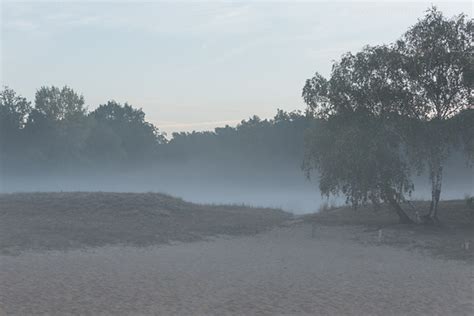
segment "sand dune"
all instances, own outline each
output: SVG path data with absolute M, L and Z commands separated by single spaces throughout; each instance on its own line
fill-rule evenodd
M 177 315 L 415 315 L 473 315 L 473 267 L 466 262 L 436 259 L 416 252 L 380 245 L 365 245 L 352 241 L 350 227 L 318 227 L 312 239 L 310 225 L 301 223 L 278 228 L 253 236 L 215 238 L 211 240 L 141 248 L 113 246 L 84 250 L 37 252 L 27 252 L 17 256 L 0 256 L 0 303 L 7 314 L 41 314 L 64 315 L 68 314 Z

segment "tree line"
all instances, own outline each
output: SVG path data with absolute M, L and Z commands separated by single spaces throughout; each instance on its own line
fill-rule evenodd
M 10 88 L 6 87 L 0 92 L 0 160 L 2 164 L 2 172 L 11 174 L 42 170 L 46 172 L 60 171 L 69 168 L 140 168 L 169 163 L 180 163 L 192 161 L 219 161 L 225 164 L 251 164 L 260 165 L 274 162 L 300 164 L 303 153 L 304 133 L 311 119 L 305 114 L 297 111 L 287 112 L 279 109 L 273 119 L 260 119 L 257 115 L 243 121 L 235 127 L 226 126 L 217 128 L 213 131 L 173 133 L 170 139 L 156 127 L 146 120 L 144 111 L 127 103 L 121 104 L 115 101 L 100 105 L 92 111 L 88 111 L 83 96 L 66 86 L 62 88 L 52 86 L 38 88 L 33 104 Z
M 34 106 L 29 101 L 6 86 L 0 93 L 0 137 L 1 159 L 3 171 L 12 171 L 19 168 L 33 169 L 38 168 L 51 168 L 61 166 L 73 166 L 78 164 L 91 165 L 100 162 L 110 163 L 141 162 L 153 157 L 157 150 L 157 146 L 165 142 L 164 135 L 154 126 L 145 120 L 145 113 L 140 109 L 135 108 L 128 104 L 120 104 L 114 101 L 110 101 L 97 107 L 94 111 L 88 112 L 83 97 L 67 86 L 60 88 L 53 86 L 38 89 L 35 96 Z
M 257 115 L 242 121 L 235 127 L 228 126 L 215 128 L 214 131 L 184 133 L 173 133 L 171 140 L 167 144 L 164 152 L 166 158 L 179 159 L 186 161 L 193 160 L 220 162 L 245 165 L 252 164 L 256 166 L 288 163 L 300 168 L 304 150 L 304 135 L 313 117 L 307 113 L 303 113 L 299 111 L 287 112 L 278 109 L 276 115 L 270 119 L 260 119 Z

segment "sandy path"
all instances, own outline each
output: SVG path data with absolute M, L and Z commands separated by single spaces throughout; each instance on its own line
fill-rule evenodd
M 0 256 L 0 302 L 5 313 L 12 314 L 99 314 L 220 315 L 300 315 L 304 314 L 339 315 L 473 315 L 473 269 L 467 263 L 435 259 L 416 253 L 384 246 L 363 246 L 349 240 L 350 230 L 334 227 L 317 229 L 316 238 L 310 238 L 310 226 L 297 225 L 254 236 L 229 238 L 149 248 L 114 247 L 102 248 L 91 251 L 80 251 L 37 253 L 26 253 L 19 256 Z

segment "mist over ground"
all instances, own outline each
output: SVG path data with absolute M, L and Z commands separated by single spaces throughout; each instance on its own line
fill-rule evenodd
M 298 214 L 316 212 L 323 204 L 340 205 L 345 203 L 344 197 L 322 197 L 318 189 L 317 179 L 307 180 L 298 163 L 255 164 L 251 165 L 242 161 L 241 166 L 221 161 L 188 161 L 136 168 L 123 168 L 69 169 L 58 172 L 24 172 L 17 175 L 3 175 L 0 184 L 1 192 L 74 191 L 142 192 L 159 192 L 182 198 L 190 202 L 209 204 L 241 204 L 264 207 L 275 207 Z M 474 170 L 466 164 L 462 155 L 454 155 L 447 163 L 442 199 L 459 199 L 473 195 L 474 181 Z M 430 200 L 430 185 L 428 176 L 422 175 L 415 179 L 415 190 L 412 195 L 413 199 Z
M 111 101 L 101 105 L 91 112 L 86 109 L 84 97 L 67 86 L 60 88 L 53 86 L 39 88 L 33 105 L 28 100 L 7 87 L 1 93 L 3 109 L 0 137 L 0 192 L 60 191 L 160 192 L 193 202 L 213 204 L 242 204 L 261 207 L 276 207 L 298 214 L 315 212 L 323 205 L 342 205 L 346 199 L 341 196 L 322 197 L 319 191 L 318 170 L 311 170 L 311 182 L 306 178 L 304 163 L 312 140 L 325 130 L 313 130 L 325 124 L 324 119 L 316 118 L 312 112 L 278 110 L 272 119 L 262 119 L 256 116 L 243 120 L 235 127 L 228 126 L 216 128 L 212 131 L 174 133 L 168 137 L 147 120 L 143 110 L 126 103 Z M 449 159 L 445 162 L 442 199 L 457 199 L 473 195 L 474 173 L 467 163 L 467 152 L 461 142 L 453 141 Z M 411 179 L 416 186 L 411 199 L 431 199 L 431 184 L 427 173 L 429 161 L 423 158 L 421 162 L 422 167 L 410 166 Z M 471 111 L 466 110 L 453 124 L 469 120 Z M 365 164 L 372 163 L 364 158 Z M 469 140 L 467 127 L 465 135 Z
M 155 43 L 160 50 L 140 49 L 141 36 L 131 42 L 113 32 L 127 58 L 117 59 L 110 41 L 103 41 L 112 72 L 103 72 L 81 57 L 93 38 L 72 34 L 52 47 L 47 40 L 20 50 L 25 53 L 69 46 L 69 40 L 82 45 L 54 59 L 54 68 L 41 61 L 42 72 L 28 64 L 28 75 L 21 74 L 21 81 L 37 76 L 39 84 L 62 83 L 66 86 L 39 86 L 31 101 L 6 85 L 0 93 L 0 315 L 474 315 L 472 267 L 474 260 L 474 81 L 473 19 L 465 13 L 448 18 L 433 5 L 397 39 L 363 43 L 340 27 L 339 22 L 354 24 L 352 7 L 345 7 L 343 16 L 330 17 L 328 26 L 312 16 L 313 31 L 327 39 L 321 42 L 300 25 L 295 25 L 296 37 L 270 27 L 271 38 L 252 28 L 239 28 L 254 35 L 264 47 L 255 46 L 259 56 L 230 54 L 250 67 L 249 61 L 270 63 L 271 71 L 239 67 L 244 84 L 234 84 L 239 74 L 221 64 L 196 68 L 195 57 L 214 61 L 222 56 L 212 46 L 197 53 L 180 46 L 178 51 L 192 53 L 191 68 L 184 67 L 185 55 L 173 53 L 175 35 L 162 40 L 147 38 L 142 44 Z M 213 131 L 176 132 L 169 136 L 159 128 L 171 127 L 147 116 L 135 96 L 147 99 L 146 86 L 153 87 L 152 103 L 168 107 L 181 115 L 171 125 L 184 127 L 193 120 L 203 120 L 215 126 L 236 121 L 245 106 L 255 112 L 287 93 L 301 96 L 307 108 L 288 112 L 278 108 L 273 118 L 250 117 L 233 126 L 216 127 Z M 330 44 L 332 37 L 345 52 L 355 45 L 361 50 L 345 53 L 324 68 L 307 61 L 304 73 L 295 80 L 283 67 L 282 51 L 272 44 L 274 38 L 285 39 L 301 63 L 303 51 L 293 44 L 301 40 L 316 43 L 310 55 L 337 55 Z M 90 103 L 63 80 L 82 86 L 76 79 L 84 70 L 100 92 L 102 104 Z M 104 16 L 75 22 L 73 15 L 58 16 L 54 18 L 80 29 L 91 23 L 108 24 Z M 251 41 L 241 47 L 237 33 L 220 30 L 224 39 L 245 50 L 255 45 Z M 129 57 L 151 51 L 154 59 L 142 69 Z M 182 33 L 192 33 L 199 47 L 202 43 L 193 31 L 201 27 L 187 19 Z M 367 34 L 383 27 L 366 11 Z M 247 10 L 220 15 L 225 20 L 249 15 Z M 49 75 L 55 68 L 67 70 L 58 81 Z M 173 88 L 169 91 L 154 74 L 157 70 Z M 123 87 L 106 78 L 116 71 Z M 223 109 L 232 120 L 215 120 Z M 202 77 L 180 76 L 178 68 Z M 127 68 L 138 70 L 139 76 L 126 76 Z M 220 46 L 219 35 L 206 36 Z M 123 92 L 116 94 L 107 88 L 108 83 Z M 161 19 L 157 23 L 159 33 L 166 28 Z M 284 66 L 296 70 L 293 58 Z M 204 73 L 211 74 L 212 83 L 206 84 Z M 172 95 L 172 103 L 166 102 L 165 90 Z M 87 49 L 97 62 L 101 55 Z M 298 101 L 284 108 L 299 109 Z M 293 19 L 300 20 L 302 15 L 289 12 Z M 126 94 L 134 104 L 123 103 Z M 170 67 L 159 67 L 160 58 Z M 190 99 L 193 106 L 183 101 L 182 95 Z M 29 44 L 28 37 L 14 36 Z M 134 10 L 127 6 L 127 18 Z M 276 78 L 283 87 L 272 84 Z M 182 25 L 181 19 L 168 17 Z M 120 23 L 130 29 L 126 19 Z M 178 57 L 175 65 L 169 57 Z

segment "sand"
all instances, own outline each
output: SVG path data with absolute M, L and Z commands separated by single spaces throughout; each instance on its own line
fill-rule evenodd
M 86 315 L 336 315 L 473 315 L 473 269 L 469 263 L 435 258 L 416 252 L 384 245 L 363 245 L 351 239 L 351 227 L 317 227 L 312 239 L 310 224 L 294 223 L 258 235 L 238 237 L 218 237 L 211 240 L 140 248 L 112 246 L 83 250 L 35 252 L 25 252 L 17 256 L 0 256 L 0 305 L 4 313 L 11 315 L 46 314 L 57 315 L 77 314 Z

